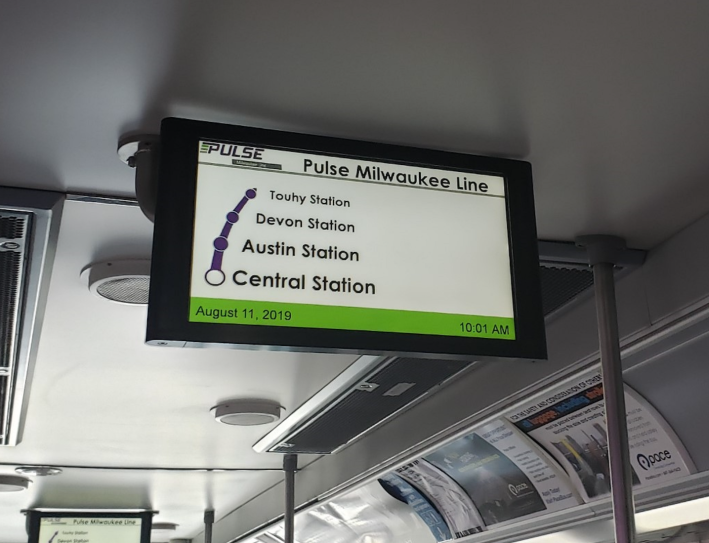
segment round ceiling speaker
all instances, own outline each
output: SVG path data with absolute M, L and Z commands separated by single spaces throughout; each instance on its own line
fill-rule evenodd
M 80 275 L 86 280 L 90 291 L 103 299 L 118 303 L 130 305 L 147 305 L 149 292 L 150 268 L 150 260 L 134 260 L 115 260 L 93 264 L 85 268 Z
M 239 426 L 253 426 L 267 424 L 279 421 L 282 407 L 278 402 L 267 400 L 234 399 L 223 402 L 211 409 L 215 411 L 215 419 L 219 422 L 225 424 Z
M 21 477 L 12 475 L 0 475 L 0 492 L 17 492 L 25 490 L 28 488 L 31 481 L 25 477 Z

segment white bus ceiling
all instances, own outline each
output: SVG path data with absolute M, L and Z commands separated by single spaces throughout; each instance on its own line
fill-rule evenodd
M 157 133 L 162 117 L 174 116 L 522 159 L 532 162 L 539 239 L 569 241 L 584 233 L 622 235 L 631 247 L 648 251 L 646 264 L 618 279 L 619 313 L 627 382 L 659 411 L 684 445 L 699 472 L 686 480 L 639 494 L 640 509 L 648 510 L 709 496 L 709 442 L 705 430 L 708 323 L 704 311 L 709 303 L 706 240 L 709 235 L 709 2 L 689 0 L 680 3 L 646 0 L 580 2 L 504 0 L 480 2 L 204 2 L 183 0 L 30 2 L 7 2 L 0 10 L 0 186 L 134 198 L 134 173 L 115 156 L 118 137 L 132 131 Z M 251 446 L 275 426 L 231 427 L 215 423 L 209 408 L 229 398 L 262 398 L 280 402 L 286 417 L 353 363 L 357 356 L 156 348 L 143 345 L 146 308 L 114 305 L 91 294 L 79 274 L 86 265 L 108 259 L 150 257 L 152 226 L 136 206 L 65 200 L 21 444 L 0 449 L 0 475 L 10 475 L 20 465 L 63 466 L 62 476 L 34 477 L 28 491 L 0 495 L 0 543 L 26 542 L 24 508 L 156 509 L 155 522 L 175 522 L 179 527 L 167 537 L 203 541 L 203 510 L 215 508 L 214 543 L 260 534 L 282 514 L 281 456 L 255 453 Z M 598 351 L 593 301 L 586 295 L 547 320 L 549 361 L 507 361 L 480 365 L 336 455 L 301 457 L 297 501 L 300 507 L 322 498 L 322 506 L 302 512 L 313 517 L 344 503 L 354 508 L 384 503 L 369 487 L 375 476 L 417 456 L 448 435 L 494 416 L 524 397 L 595 362 Z M 515 541 L 569 528 L 564 522 L 608 522 L 608 504 L 602 500 L 554 521 L 507 527 L 468 537 L 473 541 Z M 406 535 L 404 506 L 387 511 L 402 540 L 427 541 L 424 535 Z M 602 541 L 597 539 L 577 531 L 565 540 Z M 337 541 L 365 538 L 359 527 Z M 367 541 L 387 541 L 384 528 Z

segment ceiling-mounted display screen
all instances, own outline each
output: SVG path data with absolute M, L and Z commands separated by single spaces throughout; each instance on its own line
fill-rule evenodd
M 545 354 L 530 166 L 522 162 L 167 118 L 161 131 L 161 164 L 152 271 L 147 341 L 158 344 L 199 345 L 212 344 L 339 352 L 540 357 Z
M 151 513 L 99 513 L 77 512 L 52 512 L 28 511 L 29 543 L 150 543 Z

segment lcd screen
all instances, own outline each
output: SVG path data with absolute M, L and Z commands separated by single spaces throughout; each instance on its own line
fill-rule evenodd
M 514 339 L 515 331 L 504 181 L 503 177 L 331 157 L 245 145 L 200 141 L 190 289 L 190 321 L 195 322 L 441 335 Z
M 151 522 L 149 513 L 120 513 L 54 512 L 29 511 L 29 521 L 30 543 L 148 543 L 149 539 Z
M 209 345 L 213 344 L 339 352 L 455 354 L 517 356 L 544 356 L 544 343 L 530 169 L 527 163 L 237 127 L 170 119 L 163 122 L 161 174 L 153 258 L 148 340 L 155 344 Z

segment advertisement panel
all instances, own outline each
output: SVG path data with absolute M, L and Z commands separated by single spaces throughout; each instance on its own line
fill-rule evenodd
M 413 510 L 426 524 L 435 538 L 437 542 L 447 541 L 453 538 L 450 529 L 437 508 L 416 488 L 401 477 L 392 473 L 380 477 L 379 481 L 383 488 L 393 497 L 409 505 Z
M 448 475 L 425 460 L 419 459 L 396 470 L 397 475 L 409 482 L 427 496 L 443 516 L 451 530 L 457 538 L 484 531 L 484 523 L 468 494 Z
M 610 477 L 602 379 L 600 372 L 596 370 L 569 380 L 540 396 L 533 399 L 530 403 L 509 416 L 509 420 L 553 455 L 569 474 L 576 487 L 586 501 L 606 495 L 610 490 Z M 626 385 L 625 398 L 628 422 L 630 457 L 634 485 L 650 485 L 675 479 L 691 474 L 694 470 L 691 460 L 677 437 L 658 412 L 641 397 Z
M 577 505 L 581 502 L 567 477 L 542 450 L 537 447 L 505 420 L 496 420 L 449 444 L 428 455 L 426 459 L 446 473 L 458 483 L 472 499 L 484 522 L 488 526 Z

